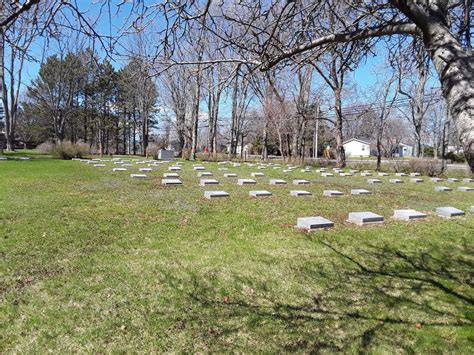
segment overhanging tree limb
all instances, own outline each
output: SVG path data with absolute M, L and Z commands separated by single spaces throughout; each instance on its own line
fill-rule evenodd
M 416 25 L 411 23 L 397 23 L 395 24 L 389 24 L 382 26 L 372 27 L 351 32 L 333 34 L 321 37 L 314 40 L 307 44 L 297 46 L 289 50 L 285 51 L 271 60 L 261 65 L 261 70 L 264 71 L 269 69 L 276 65 L 283 60 L 290 58 L 296 55 L 323 45 L 333 43 L 343 43 L 370 38 L 399 34 L 419 35 L 419 32 Z
M 15 11 L 5 18 L 0 20 L 0 27 L 6 27 L 10 25 L 17 18 L 23 13 L 29 10 L 33 5 L 37 4 L 41 1 L 39 0 L 26 0 L 23 5 L 19 5 Z

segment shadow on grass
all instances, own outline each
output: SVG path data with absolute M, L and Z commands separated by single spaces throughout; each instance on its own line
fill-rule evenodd
M 474 317 L 472 279 L 474 267 L 472 247 L 463 239 L 456 248 L 441 248 L 436 245 L 428 245 L 422 250 L 403 251 L 388 245 L 363 244 L 346 252 L 328 240 L 311 240 L 332 251 L 331 257 L 319 262 L 307 261 L 307 267 L 298 268 L 298 276 L 289 275 L 287 280 L 266 280 L 238 275 L 226 275 L 234 285 L 245 285 L 240 293 L 226 297 L 219 296 L 222 286 L 218 277 L 201 275 L 195 270 L 189 271 L 187 283 L 183 286 L 183 280 L 163 274 L 163 281 L 175 289 L 180 289 L 185 299 L 196 307 L 186 315 L 188 321 L 207 325 L 200 336 L 216 348 L 228 346 L 230 339 L 251 339 L 247 345 L 235 343 L 237 348 L 249 349 L 249 344 L 261 344 L 253 350 L 314 351 L 361 351 L 377 349 L 394 349 L 411 352 L 419 350 L 421 335 L 426 349 L 430 348 L 442 350 L 452 345 L 453 339 L 447 339 L 463 327 L 472 327 Z M 460 339 L 454 336 L 460 348 L 465 350 L 470 339 Z M 312 294 L 305 294 L 305 282 L 317 286 Z M 287 289 L 295 289 L 293 296 L 287 293 Z

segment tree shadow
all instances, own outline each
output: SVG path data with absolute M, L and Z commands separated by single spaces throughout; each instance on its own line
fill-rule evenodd
M 301 282 L 319 285 L 318 291 L 305 295 L 298 291 L 295 298 L 289 298 L 275 292 L 275 287 L 286 280 L 269 280 L 237 274 L 224 275 L 236 285 L 245 285 L 242 292 L 225 297 L 219 296 L 222 286 L 219 276 L 203 274 L 196 270 L 187 270 L 188 279 L 184 280 L 164 271 L 159 279 L 177 291 L 200 311 L 186 311 L 187 321 L 210 325 L 198 337 L 205 338 L 211 348 L 228 348 L 230 339 L 235 340 L 236 349 L 250 349 L 235 339 L 245 334 L 243 342 L 256 343 L 266 336 L 272 345 L 258 350 L 309 351 L 363 351 L 381 347 L 411 352 L 419 331 L 431 334 L 432 341 L 442 347 L 450 343 L 442 339 L 443 328 L 450 331 L 459 327 L 469 327 L 473 325 L 473 248 L 464 240 L 454 248 L 441 248 L 435 244 L 428 245 L 422 250 L 403 251 L 390 245 L 363 244 L 347 252 L 333 242 L 308 236 L 311 241 L 331 251 L 331 258 L 319 264 L 308 261 L 307 267 L 298 267 L 298 278 Z

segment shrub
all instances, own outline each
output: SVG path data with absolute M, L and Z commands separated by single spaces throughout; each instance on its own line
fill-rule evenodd
M 42 153 L 49 154 L 47 153 L 52 153 L 54 149 L 54 144 L 50 142 L 44 142 L 40 144 L 36 147 L 36 150 Z
M 413 172 L 411 165 L 411 160 L 407 162 L 408 161 L 400 160 L 394 160 L 392 166 L 393 168 L 396 173 L 408 173 Z
M 410 171 L 419 173 L 423 175 L 432 176 L 436 176 L 442 174 L 442 163 L 440 160 L 423 158 L 412 158 L 409 162 Z
M 452 161 L 454 163 L 464 163 L 465 161 L 465 157 L 463 153 L 459 153 L 449 152 L 445 155 L 446 157 L 446 159 L 448 159 Z
M 370 162 L 348 162 L 347 166 L 352 168 L 353 169 L 361 171 L 366 170 L 371 170 L 375 169 L 376 165 Z
M 426 157 L 434 157 L 434 148 L 432 147 L 424 147 L 423 150 L 423 155 Z
M 90 150 L 88 145 L 84 143 L 79 143 L 73 144 L 70 142 L 63 142 L 63 143 L 55 145 L 53 149 L 53 155 L 57 158 L 67 160 L 74 158 L 81 158 L 90 153 Z
M 157 143 L 153 142 L 152 142 L 148 144 L 148 145 L 146 153 L 147 157 L 150 156 L 154 158 L 154 159 L 158 159 L 158 152 L 160 149 L 160 147 Z

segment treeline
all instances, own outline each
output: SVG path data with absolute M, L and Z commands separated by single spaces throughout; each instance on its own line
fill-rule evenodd
M 123 68 L 116 70 L 107 59 L 100 61 L 95 53 L 88 49 L 73 53 L 69 53 L 63 56 L 52 55 L 41 65 L 38 75 L 27 88 L 25 97 L 20 108 L 18 133 L 24 141 L 39 143 L 50 140 L 57 144 L 66 141 L 87 143 L 91 148 L 96 148 L 99 154 L 145 154 L 148 145 L 150 130 L 155 124 L 157 89 L 146 63 L 139 58 L 131 58 Z

